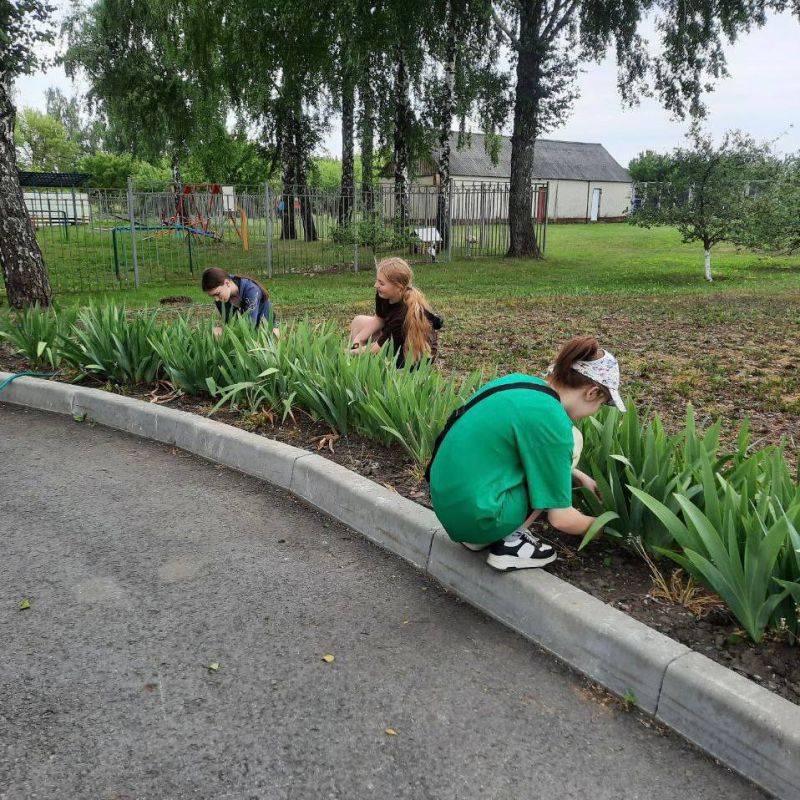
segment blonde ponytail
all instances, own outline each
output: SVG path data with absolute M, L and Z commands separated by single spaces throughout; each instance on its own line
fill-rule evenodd
M 404 298 L 407 310 L 404 323 L 405 343 L 405 356 L 411 355 L 411 360 L 417 363 L 422 357 L 431 355 L 431 339 L 433 331 L 432 325 L 425 312 L 431 310 L 429 305 L 423 293 L 411 284 L 404 292 Z
M 433 327 L 425 312 L 432 312 L 431 308 L 423 293 L 413 285 L 413 270 L 403 258 L 391 257 L 382 260 L 377 266 L 377 270 L 389 281 L 403 290 L 403 300 L 406 306 L 406 313 L 403 327 L 404 333 L 404 356 L 411 355 L 412 362 L 417 362 L 423 357 L 431 354 L 431 342 Z

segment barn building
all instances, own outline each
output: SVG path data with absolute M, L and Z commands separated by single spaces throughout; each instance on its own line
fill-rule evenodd
M 533 183 L 548 183 L 547 202 L 548 221 L 561 222 L 622 221 L 631 209 L 632 179 L 628 171 L 615 161 L 602 144 L 540 139 L 535 146 Z M 456 219 L 463 215 L 458 203 L 463 195 L 470 198 L 482 190 L 490 197 L 492 206 L 503 204 L 506 208 L 493 208 L 492 216 L 504 214 L 507 209 L 507 194 L 510 181 L 511 137 L 499 137 L 499 151 L 496 164 L 486 151 L 484 134 L 473 133 L 458 147 L 458 133 L 452 132 L 451 137 L 451 177 L 454 189 L 453 214 Z M 420 160 L 413 172 L 413 185 L 420 186 L 437 186 L 436 151 L 431 158 Z M 388 189 L 392 183 L 393 167 L 388 165 L 380 182 Z M 544 193 L 540 193 L 539 208 L 531 209 L 539 219 L 544 216 Z

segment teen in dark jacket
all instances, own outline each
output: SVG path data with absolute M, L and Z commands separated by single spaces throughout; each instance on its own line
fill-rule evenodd
M 233 314 L 247 314 L 255 327 L 265 320 L 269 321 L 272 315 L 272 325 L 276 326 L 273 309 L 269 297 L 268 291 L 256 280 L 248 277 L 231 275 L 218 267 L 204 270 L 201 281 L 202 290 L 215 300 L 215 305 L 226 323 Z M 277 334 L 277 327 L 273 327 L 273 331 Z

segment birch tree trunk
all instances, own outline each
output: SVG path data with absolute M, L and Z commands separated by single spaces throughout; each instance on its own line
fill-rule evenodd
M 26 208 L 19 180 L 13 134 L 15 113 L 9 86 L 5 75 L 0 74 L 0 264 L 10 307 L 21 308 L 36 303 L 48 307 L 52 299 L 51 287 L 34 229 Z
M 396 46 L 395 105 L 394 146 L 394 168 L 395 224 L 398 231 L 404 230 L 408 220 L 409 194 L 409 137 L 410 119 L 409 80 L 404 53 L 401 46 Z
M 539 3 L 523 2 L 520 6 L 520 26 L 518 48 L 517 77 L 512 144 L 510 185 L 509 196 L 510 256 L 532 256 L 540 259 L 541 253 L 537 244 L 532 216 L 533 190 L 532 184 L 535 142 L 538 135 L 538 114 L 541 91 L 540 30 Z
M 711 250 L 709 246 L 705 246 L 704 251 L 705 279 L 710 282 L 713 282 L 713 277 L 711 269 Z
M 370 83 L 371 75 L 369 61 L 359 85 L 359 96 L 362 109 L 360 131 L 360 139 L 362 170 L 362 182 L 361 186 L 362 198 L 362 207 L 364 211 L 371 214 L 375 208 L 375 202 L 373 176 L 374 164 L 374 147 L 375 105 L 374 92 Z
M 439 188 L 437 200 L 436 226 L 442 239 L 441 248 L 447 249 L 450 237 L 450 190 L 451 186 L 450 165 L 450 131 L 454 108 L 454 99 L 456 55 L 455 27 L 453 23 L 452 3 L 448 1 L 446 10 L 447 16 L 447 33 L 444 95 L 442 103 L 439 137 L 439 151 L 438 166 Z
M 342 86 L 342 176 L 338 214 L 338 221 L 340 225 L 348 222 L 351 218 L 355 187 L 354 170 L 354 122 L 355 100 L 355 83 L 350 74 L 343 77 Z

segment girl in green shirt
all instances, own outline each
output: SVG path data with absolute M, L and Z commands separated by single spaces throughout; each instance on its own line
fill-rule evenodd
M 540 567 L 555 560 L 555 549 L 530 534 L 527 528 L 544 510 L 551 525 L 564 533 L 583 536 L 595 520 L 572 507 L 573 482 L 596 492 L 596 482 L 574 466 L 580 453 L 579 437 L 573 435 L 573 422 L 596 413 L 604 403 L 625 410 L 619 391 L 620 376 L 618 363 L 610 352 L 602 350 L 594 337 L 578 337 L 564 344 L 545 380 L 521 374 L 507 375 L 480 388 L 441 440 L 430 467 L 430 490 L 433 508 L 449 536 L 474 551 L 489 547 L 488 564 L 500 570 Z

